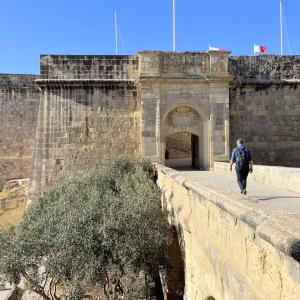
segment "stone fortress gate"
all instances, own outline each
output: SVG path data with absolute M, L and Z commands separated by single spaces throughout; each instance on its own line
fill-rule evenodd
M 227 160 L 229 149 L 229 84 L 231 77 L 228 72 L 228 52 L 203 52 L 169 53 L 157 51 L 144 51 L 135 56 L 57 56 L 51 55 L 41 56 L 41 77 L 35 81 L 41 92 L 40 106 L 38 116 L 31 193 L 33 197 L 38 194 L 59 175 L 70 171 L 74 168 L 83 168 L 94 164 L 96 160 L 104 157 L 123 154 L 132 155 L 139 155 L 164 164 L 169 155 L 167 141 L 174 145 L 181 143 L 180 147 L 190 156 L 189 165 L 202 169 L 210 169 L 213 160 Z M 176 152 L 172 157 L 182 157 Z
M 259 55 L 254 57 L 244 56 L 229 56 L 229 52 L 191 52 L 179 53 L 155 51 L 143 51 L 131 56 L 87 55 L 41 55 L 41 75 L 0 74 L 0 187 L 8 180 L 31 177 L 30 199 L 34 199 L 57 178 L 76 170 L 82 170 L 94 166 L 96 161 L 107 157 L 124 155 L 145 157 L 162 164 L 157 166 L 157 183 L 162 191 L 162 204 L 170 213 L 169 217 L 174 229 L 174 242 L 170 249 L 170 256 L 173 261 L 172 270 L 167 270 L 167 294 L 182 299 L 184 293 L 187 299 L 214 300 L 300 300 L 300 226 L 299 222 L 300 142 L 300 56 Z M 251 177 L 250 199 L 230 190 L 229 186 L 236 186 L 234 178 L 227 177 L 229 150 L 241 135 L 253 152 L 255 170 Z M 0 215 L 11 221 L 11 215 L 24 212 L 28 198 L 27 192 L 23 197 L 1 200 Z M 197 169 L 215 171 L 203 172 L 177 171 L 166 166 L 192 166 Z
M 228 151 L 229 137 L 228 133 L 229 111 L 229 85 L 230 77 L 228 71 L 228 52 L 192 53 L 176 54 L 157 52 L 141 52 L 140 57 L 140 76 L 139 80 L 141 95 L 142 117 L 142 155 L 165 164 L 165 159 L 167 139 L 179 133 L 189 133 L 192 152 L 193 165 L 198 168 L 209 169 L 213 159 L 217 158 L 221 160 L 228 159 Z

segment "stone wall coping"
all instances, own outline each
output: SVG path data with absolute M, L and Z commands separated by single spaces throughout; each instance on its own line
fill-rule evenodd
M 270 169 L 279 170 L 283 170 L 283 169 L 289 172 L 293 172 L 300 176 L 300 168 L 294 167 L 275 166 L 263 165 L 254 165 L 254 167 L 264 168 L 267 169 L 272 170 Z M 223 162 L 225 161 L 218 161 L 214 162 L 217 164 L 221 164 L 225 166 L 229 166 L 230 161 Z
M 136 80 L 134 79 L 36 79 L 35 82 L 37 85 L 42 87 L 45 86 L 49 86 L 74 85 L 81 85 L 79 86 L 86 85 L 94 85 L 105 84 L 109 85 L 110 84 L 114 84 L 114 85 L 119 83 L 132 84 L 136 82 Z
M 198 196 L 199 201 L 206 200 L 217 206 L 239 220 L 248 224 L 254 231 L 254 237 L 258 236 L 279 250 L 295 259 L 296 261 L 300 262 L 300 223 L 299 216 L 271 205 L 262 206 L 253 198 L 241 196 L 231 192 L 227 192 L 222 189 L 218 190 L 214 187 L 210 188 L 210 187 L 188 179 L 175 170 L 162 165 L 157 164 L 156 167 L 157 171 L 167 176 L 186 189 Z
M 22 78 L 23 77 L 28 78 L 26 77 L 30 78 L 32 77 L 33 78 L 37 78 L 41 75 L 36 74 L 18 73 L 0 73 L 0 78 L 3 77 L 18 77 Z
M 17 89 L 21 90 L 26 89 L 32 89 L 36 88 L 34 81 L 39 78 L 40 78 L 40 75 L 30 74 L 16 74 L 0 73 L 0 89 L 2 90 Z
M 184 84 L 191 83 L 201 83 L 201 82 L 205 83 L 216 82 L 216 83 L 223 82 L 229 82 L 234 78 L 226 73 L 225 74 L 224 76 L 210 77 L 205 75 L 201 77 L 202 76 L 197 76 L 181 77 L 176 77 L 156 76 L 140 76 L 138 80 L 141 82 L 149 82 L 172 83 L 186 83 Z
M 42 54 L 41 53 L 40 58 L 46 58 L 57 59 L 64 60 L 62 59 L 71 60 L 100 60 L 98 59 L 103 60 L 112 60 L 133 59 L 137 59 L 137 56 L 135 55 L 104 55 L 106 54 L 100 55 L 78 55 L 60 54 Z
M 257 182 L 275 186 L 281 188 L 289 190 L 300 194 L 300 184 L 299 186 L 300 178 L 300 168 L 285 167 L 279 166 L 258 165 L 254 165 L 254 172 L 247 178 Z M 228 175 L 233 175 L 233 173 L 229 172 L 229 162 L 225 162 L 215 161 L 214 164 L 214 171 L 218 172 L 222 172 Z
M 169 54 L 176 55 L 206 55 L 212 53 L 229 54 L 232 52 L 229 50 L 219 50 L 201 51 L 175 51 L 177 52 L 171 51 L 152 50 L 142 50 L 137 52 L 139 53 L 137 54 L 143 54 L 143 53 L 147 54 L 151 53 L 156 54 L 162 54 L 171 55 Z
M 244 79 L 231 77 L 235 79 L 234 80 L 235 85 L 239 85 L 243 84 L 243 85 L 247 84 L 249 85 L 253 84 L 257 85 L 269 85 L 288 84 L 300 84 L 300 79 L 277 79 L 279 80 L 273 79 Z
M 259 55 L 254 55 L 256 56 L 250 55 L 233 55 L 229 57 L 232 59 L 239 59 L 241 58 L 251 60 L 260 60 L 272 58 L 279 58 L 285 60 L 283 59 L 290 58 L 299 58 L 300 60 L 300 55 L 288 55 L 270 54 L 261 54 Z

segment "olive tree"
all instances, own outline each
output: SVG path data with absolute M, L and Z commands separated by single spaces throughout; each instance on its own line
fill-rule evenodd
M 153 180 L 154 170 L 149 162 L 121 158 L 98 164 L 94 169 L 76 174 L 56 181 L 51 188 L 29 207 L 22 223 L 17 227 L 11 227 L 0 231 L 0 273 L 4 280 L 17 284 L 24 279 L 28 289 L 40 295 L 45 299 L 80 299 L 91 287 L 102 286 L 106 299 L 133 299 L 131 295 L 139 299 L 146 297 L 145 278 L 156 273 L 160 264 L 164 262 L 167 248 L 170 244 L 171 235 L 165 212 L 160 209 L 160 192 Z

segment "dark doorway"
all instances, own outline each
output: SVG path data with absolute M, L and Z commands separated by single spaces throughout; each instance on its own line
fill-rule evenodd
M 166 166 L 168 166 L 172 168 L 181 169 L 199 168 L 199 147 L 198 136 L 187 132 L 176 133 L 171 135 L 167 137 L 166 141 L 165 162 Z
M 191 139 L 192 157 L 192 167 L 195 168 L 199 168 L 199 149 L 198 136 L 191 134 Z

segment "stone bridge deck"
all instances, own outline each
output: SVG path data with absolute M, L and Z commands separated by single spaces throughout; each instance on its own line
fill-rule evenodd
M 233 300 L 300 300 L 300 294 L 300 169 L 262 166 L 255 166 L 254 173 L 250 175 L 248 183 L 248 196 L 240 195 L 235 176 L 228 174 L 228 163 L 215 163 L 214 171 L 175 170 L 161 165 L 157 165 L 158 177 L 157 182 L 162 191 L 162 205 L 169 213 L 170 222 L 176 227 L 184 265 L 185 291 L 185 299 L 200 300 L 214 299 Z
M 249 200 L 254 199 L 258 201 L 262 205 L 268 206 L 270 205 L 279 207 L 288 211 L 299 215 L 299 229 L 300 227 L 300 193 L 293 192 L 283 188 L 278 187 L 263 183 L 255 182 L 251 180 L 251 173 L 249 176 L 247 191 L 248 189 L 248 195 L 246 196 Z M 208 171 L 186 170 L 179 169 L 181 175 L 190 180 L 196 183 L 200 183 L 210 188 L 218 191 L 229 192 L 239 194 L 239 189 L 236 180 L 235 176 L 229 176 L 225 174 L 217 172 L 212 171 Z M 246 198 L 242 194 L 241 197 Z M 233 170 L 234 175 L 235 171 Z

